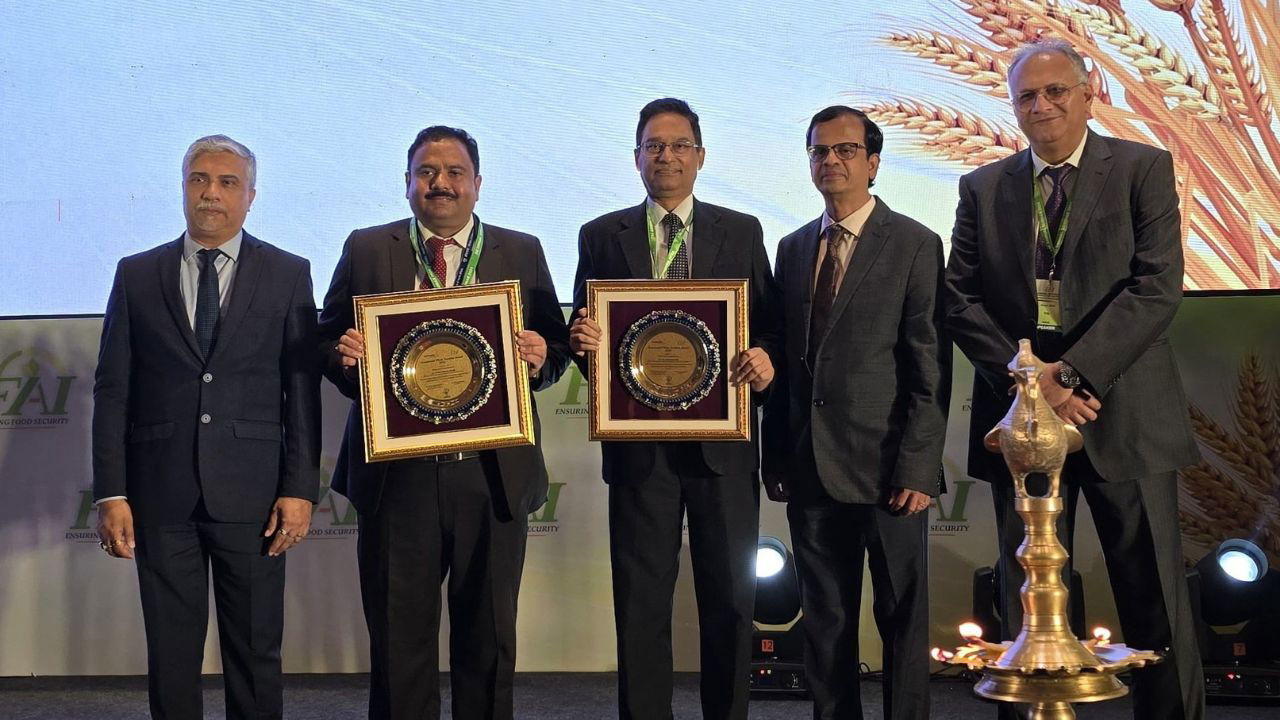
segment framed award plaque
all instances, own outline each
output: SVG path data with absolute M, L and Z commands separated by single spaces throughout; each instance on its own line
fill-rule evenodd
M 519 281 L 494 283 L 354 297 L 356 328 L 365 338 L 365 359 L 359 364 L 366 462 L 533 444 L 534 438 L 528 372 L 515 347 L 514 334 L 522 329 L 523 317 Z
M 591 440 L 749 440 L 752 410 L 749 385 L 733 386 L 727 380 L 732 359 L 749 345 L 747 280 L 587 280 L 587 312 L 601 327 L 602 341 L 589 366 Z

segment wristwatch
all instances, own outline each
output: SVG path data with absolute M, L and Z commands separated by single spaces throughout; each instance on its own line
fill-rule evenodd
M 1072 389 L 1078 388 L 1082 383 L 1082 378 L 1074 368 L 1064 361 L 1058 361 L 1057 380 L 1060 385 L 1065 388 Z

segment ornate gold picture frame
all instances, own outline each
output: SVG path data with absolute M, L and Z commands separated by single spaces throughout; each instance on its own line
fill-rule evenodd
M 534 434 L 528 373 L 514 343 L 515 334 L 524 328 L 519 281 L 505 282 L 354 297 L 356 328 L 365 338 L 365 358 L 359 365 L 366 462 L 370 462 L 534 444 Z

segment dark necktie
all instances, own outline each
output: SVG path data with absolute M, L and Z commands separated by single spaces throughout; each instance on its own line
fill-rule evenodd
M 813 358 L 824 335 L 830 319 L 830 315 L 843 273 L 843 248 L 848 236 L 847 229 L 837 224 L 831 224 L 824 232 L 827 244 L 827 251 L 820 266 L 814 289 L 811 316 L 810 331 L 807 357 L 812 368 Z
M 669 263 L 666 275 L 666 279 L 688 279 L 690 275 L 690 267 L 687 242 L 682 242 L 678 250 Z M 670 253 L 675 239 L 684 225 L 680 218 L 674 213 L 669 213 L 664 217 L 662 222 L 666 229 L 666 236 L 668 253 Z
M 1040 175 L 1051 179 L 1052 187 L 1045 201 L 1045 213 L 1049 223 L 1048 232 L 1049 238 L 1055 241 L 1063 218 L 1067 203 L 1066 179 L 1072 167 L 1066 164 L 1055 167 L 1046 167 Z M 1044 242 L 1041 235 L 1037 232 L 1036 249 L 1036 279 L 1050 279 L 1050 272 L 1054 265 L 1054 255 Z
M 451 239 L 442 238 L 437 236 L 433 236 L 428 239 L 428 245 L 431 261 L 431 268 L 443 287 L 448 286 L 447 273 L 447 265 L 444 253 L 444 248 L 455 242 Z M 424 277 L 419 289 L 430 289 L 432 285 L 429 277 Z
M 200 265 L 194 322 L 194 331 L 203 356 L 208 358 L 215 342 L 220 309 L 220 296 L 217 270 L 214 263 L 222 251 L 215 249 L 202 249 L 197 252 Z

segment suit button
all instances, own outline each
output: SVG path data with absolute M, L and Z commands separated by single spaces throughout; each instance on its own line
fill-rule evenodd
M 799 358 L 800 362 L 803 364 L 807 362 L 806 356 L 802 354 Z
M 210 414 L 206 413 L 200 416 L 200 422 L 203 424 L 209 424 L 212 419 Z
M 202 379 L 204 383 L 210 383 L 213 379 L 213 375 L 207 372 L 202 375 Z
M 824 403 L 824 400 L 820 399 L 815 399 L 813 402 L 814 407 L 823 407 Z

